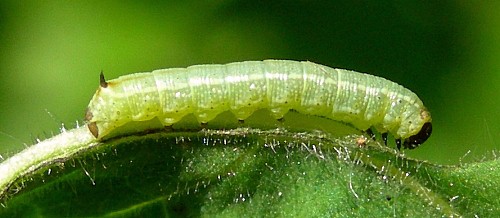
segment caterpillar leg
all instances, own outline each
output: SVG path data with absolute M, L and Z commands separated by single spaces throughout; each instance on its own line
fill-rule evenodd
M 382 138 L 384 142 L 384 143 L 387 147 L 387 143 L 388 133 L 387 132 L 383 133 L 382 134 Z
M 397 150 L 398 148 L 399 152 L 401 148 L 401 139 L 396 139 Z
M 87 126 L 89 130 L 95 138 L 98 138 L 99 136 L 99 130 L 97 126 L 96 122 L 92 122 L 88 124 L 87 125 Z
M 371 139 L 375 139 L 375 135 L 372 129 L 368 128 L 368 129 L 364 131 L 365 133 L 369 135 Z
M 164 126 L 165 131 L 169 132 L 173 132 L 173 128 L 172 125 L 167 125 L 169 126 Z
M 202 129 L 207 129 L 208 125 L 208 123 L 206 122 L 201 122 L 200 125 Z

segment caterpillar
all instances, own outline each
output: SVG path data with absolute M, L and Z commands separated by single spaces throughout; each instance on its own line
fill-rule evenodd
M 336 69 L 306 61 L 273 60 L 237 62 L 221 65 L 196 65 L 185 68 L 176 68 L 156 70 L 148 73 L 138 73 L 122 76 L 116 79 L 106 81 L 101 71 L 100 78 L 100 85 L 88 106 L 85 116 L 86 124 L 91 132 L 97 139 L 101 139 L 115 129 L 131 121 L 145 121 L 157 118 L 164 126 L 169 127 L 178 122 L 186 115 L 194 114 L 200 124 L 206 124 L 222 112 L 231 111 L 239 121 L 243 121 L 258 109 L 268 109 L 274 118 L 280 119 L 290 110 L 309 115 L 319 116 L 351 124 L 356 128 L 371 133 L 371 127 L 382 133 L 383 139 L 387 144 L 387 133 L 393 134 L 396 139 L 397 148 L 413 149 L 426 141 L 432 132 L 431 115 L 416 94 L 398 84 L 377 76 L 340 69 Z

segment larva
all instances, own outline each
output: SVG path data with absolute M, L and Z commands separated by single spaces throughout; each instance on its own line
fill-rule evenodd
M 158 118 L 164 126 L 170 126 L 181 120 L 186 114 L 194 114 L 201 124 L 205 124 L 224 111 L 231 111 L 239 120 L 243 121 L 258 109 L 268 109 L 276 119 L 282 118 L 291 108 L 300 113 L 325 117 L 334 120 L 349 123 L 361 130 L 368 130 L 372 127 L 381 132 L 386 141 L 388 131 L 395 136 L 398 149 L 402 146 L 411 149 L 417 147 L 430 137 L 432 129 L 430 114 L 416 94 L 398 84 L 379 77 L 342 69 L 336 69 L 306 61 L 302 62 L 285 60 L 241 61 L 222 65 L 197 65 L 188 67 L 157 70 L 149 73 L 139 73 L 122 76 L 106 82 L 101 72 L 100 85 L 88 106 L 85 118 L 89 129 L 96 138 L 100 139 L 116 128 L 132 121 L 144 121 Z

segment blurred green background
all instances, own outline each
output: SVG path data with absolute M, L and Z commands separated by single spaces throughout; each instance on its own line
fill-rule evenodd
M 432 112 L 434 132 L 431 138 L 417 150 L 405 151 L 409 156 L 444 164 L 475 161 L 492 156 L 492 151 L 500 148 L 498 141 L 500 128 L 500 2 L 489 4 L 472 1 L 440 1 L 436 3 L 418 3 L 411 1 L 218 1 L 87 1 L 77 2 L 55 1 L 1 1 L 0 9 L 0 154 L 6 157 L 33 143 L 36 138 L 45 138 L 58 133 L 62 123 L 68 128 L 73 128 L 78 120 L 81 126 L 84 111 L 98 84 L 98 74 L 103 69 L 108 79 L 135 72 L 147 72 L 157 69 L 207 63 L 223 63 L 246 60 L 281 59 L 308 60 L 329 66 L 349 69 L 381 76 L 401 84 L 418 94 Z

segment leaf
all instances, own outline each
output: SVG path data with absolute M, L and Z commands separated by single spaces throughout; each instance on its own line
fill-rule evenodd
M 213 130 L 159 133 L 119 138 L 100 143 L 88 139 L 85 145 L 59 147 L 59 152 L 49 152 L 46 160 L 34 165 L 39 166 L 37 170 L 23 170 L 9 183 L 0 183 L 5 207 L 0 210 L 0 217 L 50 217 L 73 216 L 81 217 L 94 216 L 121 217 L 143 216 L 150 217 L 181 216 L 207 216 L 234 217 L 238 216 L 349 217 L 355 216 L 368 217 L 409 216 L 413 217 L 466 216 L 494 217 L 499 214 L 498 188 L 500 184 L 499 159 L 462 166 L 441 166 L 407 158 L 401 153 L 358 135 L 336 138 L 323 132 L 288 132 L 284 129 L 266 130 L 239 128 L 231 130 Z M 83 128 L 61 134 L 72 134 L 81 138 L 86 134 Z M 43 149 L 38 144 L 13 157 L 21 156 L 34 148 Z M 11 162 L 7 160 L 0 164 L 0 173 L 3 166 Z M 67 144 L 83 142 L 71 139 Z M 0 175 L 0 182 L 4 181 L 5 175 Z

